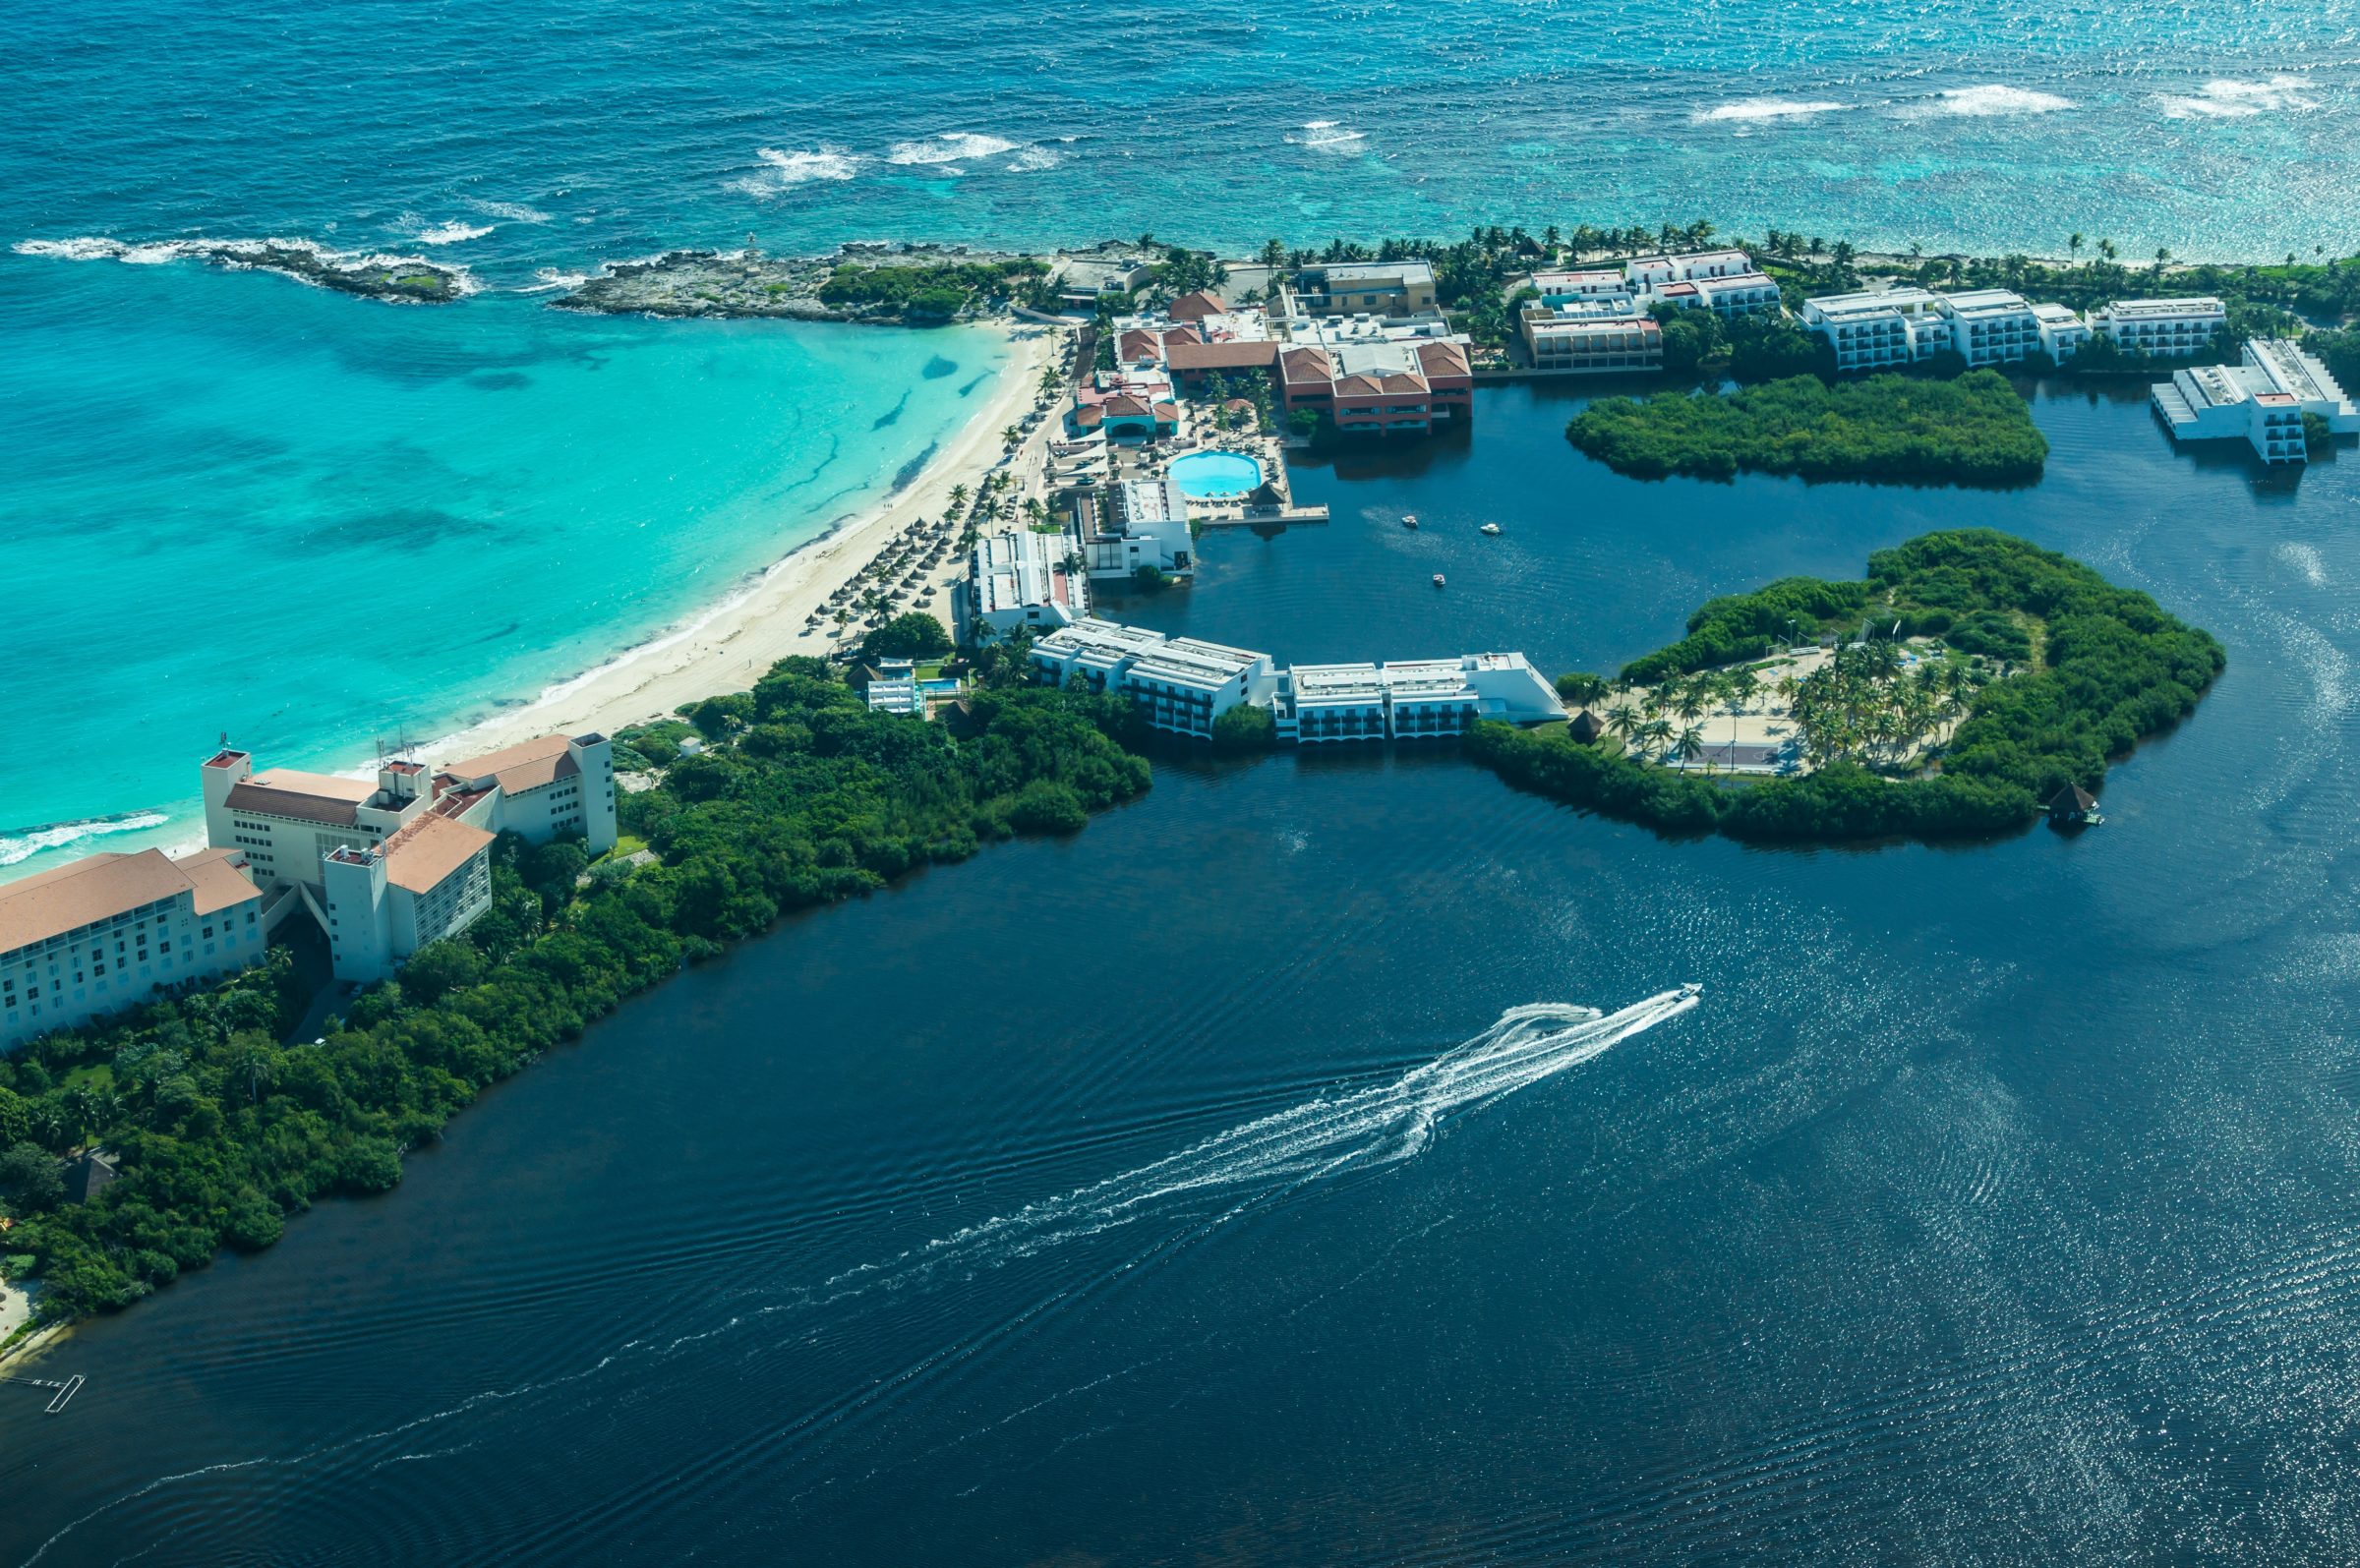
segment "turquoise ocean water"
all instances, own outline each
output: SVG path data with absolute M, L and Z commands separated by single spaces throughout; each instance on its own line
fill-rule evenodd
M 541 308 L 548 288 L 602 261 L 693 242 L 805 249 L 863 236 L 1041 242 L 1149 231 L 1201 243 L 1696 218 L 1844 233 L 1862 243 L 2058 251 L 2071 231 L 2113 237 L 2126 254 L 2255 255 L 2360 246 L 2360 12 L 2347 0 L 2310 8 L 1957 4 L 1549 4 L 1099 6 L 1082 28 L 998 0 L 892 8 L 850 3 L 313 8 L 236 0 L 198 11 L 120 1 L 18 9 L 0 21 L 11 128 L 0 144 L 0 243 L 281 236 L 467 264 L 483 291 L 433 311 L 338 299 L 272 277 L 0 253 L 0 680 L 29 746 L 0 757 L 0 877 L 91 846 L 89 830 L 186 810 L 191 761 L 223 729 L 282 760 L 348 764 L 384 729 L 426 731 L 530 694 L 677 620 L 883 487 L 957 425 L 995 359 L 981 336 L 574 319 Z

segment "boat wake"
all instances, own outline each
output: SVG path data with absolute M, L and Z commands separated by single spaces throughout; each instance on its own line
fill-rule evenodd
M 1165 1250 L 1202 1238 L 1229 1219 L 1327 1179 L 1409 1160 L 1428 1148 L 1446 1119 L 1486 1106 L 1595 1059 L 1622 1042 L 1695 1007 L 1700 989 L 1691 985 L 1661 993 L 1612 1014 L 1563 1003 L 1509 1008 L 1492 1026 L 1448 1051 L 1389 1078 L 1309 1100 L 1224 1131 L 1163 1158 L 954 1232 L 884 1260 L 848 1269 L 814 1285 L 797 1287 L 710 1327 L 668 1338 L 629 1341 L 578 1370 L 507 1388 L 482 1391 L 450 1407 L 297 1454 L 225 1461 L 156 1478 L 66 1524 L 26 1560 L 38 1563 L 61 1541 L 93 1520 L 176 1484 L 247 1470 L 287 1470 L 341 1458 L 369 1469 L 473 1448 L 472 1442 L 422 1451 L 410 1447 L 424 1432 L 548 1395 L 562 1397 L 592 1379 L 662 1362 L 723 1336 L 879 1292 L 920 1288 L 942 1272 L 962 1280 L 1117 1228 L 1163 1220 L 1145 1251 L 1114 1269 L 1118 1277 Z M 975 1348 L 967 1338 L 786 1424 L 786 1435 L 815 1441 L 862 1409 L 897 1395 Z M 984 1339 L 1021 1325 L 1042 1308 L 1034 1307 Z M 1086 1282 L 1067 1282 L 1051 1300 L 1088 1288 Z

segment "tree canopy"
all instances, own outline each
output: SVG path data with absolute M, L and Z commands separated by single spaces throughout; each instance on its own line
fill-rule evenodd
M 1619 396 L 1596 400 L 1568 423 L 1567 436 L 1576 447 L 1625 475 L 1650 479 L 1679 474 L 1728 480 L 1741 470 L 1802 477 L 1993 485 L 2025 484 L 2040 477 L 2048 448 L 2023 397 L 1999 374 L 1984 369 L 1945 381 L 1887 374 L 1831 384 L 1814 376 L 1800 376 L 1728 393 L 1665 391 L 1642 398 Z
M 1623 680 L 1641 683 L 1757 656 L 1790 639 L 1869 632 L 1941 637 L 1997 620 L 2015 627 L 2031 657 L 2027 668 L 1980 685 L 1930 769 L 1899 777 L 1854 760 L 1840 760 L 1800 777 L 1731 783 L 1659 768 L 1609 746 L 1575 742 L 1564 729 L 1521 731 L 1487 721 L 1470 735 L 1469 753 L 1514 784 L 1576 805 L 1674 832 L 1717 832 L 1746 840 L 1838 842 L 1892 838 L 1946 839 L 1994 835 L 2021 826 L 2066 783 L 2096 790 L 2109 761 L 2189 713 L 2226 664 L 2216 640 L 2167 614 L 2146 594 L 2112 585 L 2087 565 L 1993 530 L 1932 533 L 1871 556 L 1864 581 L 1838 583 L 1790 577 L 1751 594 L 1710 601 L 1690 617 L 1685 638 L 1623 668 Z

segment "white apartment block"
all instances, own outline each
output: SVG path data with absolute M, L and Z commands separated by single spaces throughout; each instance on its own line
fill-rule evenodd
M 491 905 L 490 853 L 495 835 L 445 816 L 426 813 L 382 843 L 334 848 L 323 857 L 324 899 L 334 974 L 341 981 L 366 984 L 390 977 L 401 963 L 430 942 L 461 933 Z
M 97 853 L 0 887 L 0 1050 L 152 999 L 160 992 L 215 978 L 258 962 L 267 946 L 260 912 L 263 896 L 246 874 L 244 857 L 234 849 L 210 848 L 175 861 L 158 850 Z
M 1934 293 L 1917 287 L 1897 287 L 1885 290 L 1817 297 L 1805 300 L 1800 314 L 1803 324 L 1826 339 L 1834 349 L 1838 371 L 1874 371 L 1910 365 L 1951 345 L 1951 335 Z
M 1633 293 L 1651 293 L 1671 284 L 1739 277 L 1747 274 L 1760 275 L 1750 256 L 1740 250 L 1725 250 L 1680 255 L 1663 255 L 1635 259 L 1623 264 L 1623 276 Z
M 1951 347 L 1964 358 L 1972 369 L 2018 362 L 2034 351 L 2044 351 L 2040 321 L 2022 295 L 2003 289 L 1980 289 L 1938 295 L 1939 305 L 1952 329 Z
M 611 740 L 592 731 L 578 736 L 549 735 L 444 765 L 436 775 L 437 812 L 494 833 L 513 832 L 534 844 L 579 835 L 588 853 L 598 856 L 615 847 L 619 834 Z
M 1615 266 L 1536 272 L 1529 276 L 1527 283 L 1539 293 L 1542 303 L 1553 306 L 1579 299 L 1610 300 L 1627 304 L 1633 291 L 1622 270 Z
M 2215 333 L 2226 325 L 2225 308 L 2212 296 L 2116 301 L 2096 312 L 2093 321 L 2094 329 L 2121 349 L 2160 357 L 2187 357 L 2210 348 Z
M 1485 653 L 1446 659 L 1374 664 L 1300 666 L 1278 671 L 1272 707 L 1279 738 L 1305 744 L 1363 739 L 1407 739 L 1463 735 L 1479 718 L 1525 724 L 1564 718 L 1564 710 L 1554 689 L 1521 654 Z
M 2248 342 L 2239 365 L 2191 367 L 2175 372 L 2172 379 L 2151 387 L 2151 403 L 2177 441 L 2245 438 L 2266 464 L 2298 465 L 2308 461 L 2303 417 L 2307 413 L 2325 420 L 2333 435 L 2360 433 L 2360 412 L 2322 363 L 2291 340 L 2269 339 Z
M 974 642 L 974 626 L 988 625 L 1003 637 L 1022 627 L 1037 632 L 1072 623 L 1089 613 L 1087 579 L 1080 573 L 1067 574 L 1063 561 L 1075 539 L 1066 532 L 1040 533 L 1028 529 L 1002 532 L 980 538 L 971 552 L 969 579 L 955 599 L 957 630 L 962 643 Z
M 1688 280 L 1695 293 L 1696 302 L 1723 317 L 1776 315 L 1782 308 L 1782 290 L 1774 280 L 1759 272 L 1744 272 L 1721 276 L 1702 277 Z
M 1114 488 L 1108 515 L 1084 537 L 1088 577 L 1098 580 L 1130 579 L 1142 565 L 1152 566 L 1167 576 L 1192 577 L 1195 569 L 1194 538 L 1189 524 L 1186 498 L 1175 480 L 1159 477 L 1125 481 Z
M 1149 723 L 1157 729 L 1209 739 L 1215 718 L 1259 693 L 1266 695 L 1273 677 L 1268 655 L 1189 638 L 1177 638 L 1114 622 L 1088 619 L 1049 634 L 1034 644 L 1031 657 L 1037 677 L 1058 685 L 1079 674 L 1093 690 L 1120 692 L 1140 704 Z

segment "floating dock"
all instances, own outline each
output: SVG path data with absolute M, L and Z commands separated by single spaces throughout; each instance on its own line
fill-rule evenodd
M 0 1374 L 0 1383 L 51 1390 L 53 1395 L 46 1407 L 45 1413 L 51 1415 L 61 1414 L 70 1401 L 84 1386 L 86 1379 L 83 1375 L 77 1374 L 62 1381 Z

